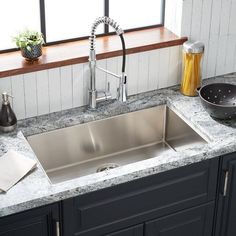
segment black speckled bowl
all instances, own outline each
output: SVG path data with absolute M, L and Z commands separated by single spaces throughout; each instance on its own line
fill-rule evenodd
M 21 53 L 24 58 L 29 61 L 33 61 L 38 60 L 38 59 L 42 54 L 42 46 L 40 45 L 34 45 L 29 47 L 31 48 L 30 52 L 27 48 L 23 48 L 21 49 Z
M 209 84 L 204 86 L 200 88 L 198 92 L 201 99 L 201 102 L 206 111 L 213 117 L 219 119 L 224 120 L 235 119 L 236 117 L 236 85 L 225 83 L 212 83 L 214 84 Z

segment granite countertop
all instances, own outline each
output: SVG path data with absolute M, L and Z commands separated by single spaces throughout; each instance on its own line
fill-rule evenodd
M 57 184 L 52 186 L 39 162 L 36 169 L 35 169 L 7 192 L 0 194 L 0 216 L 5 216 L 36 207 L 44 205 L 107 187 L 157 173 L 163 172 L 168 170 L 236 151 L 236 121 L 230 121 L 225 122 L 212 119 L 204 110 L 198 97 L 185 97 L 180 94 L 176 86 L 171 88 L 148 92 L 130 97 L 126 103 L 120 103 L 117 101 L 112 101 L 101 103 L 96 111 L 87 110 L 86 107 L 77 108 L 38 117 L 26 119 L 18 122 L 18 128 L 15 132 L 8 134 L 0 134 L 0 157 L 10 149 L 17 151 L 29 158 L 38 160 L 34 153 L 30 147 L 25 137 L 32 135 L 82 123 L 105 118 L 121 114 L 151 107 L 159 105 L 166 104 L 180 116 L 193 128 L 208 140 L 208 144 L 192 147 L 192 148 L 169 155 L 163 154 L 157 157 L 124 166 L 111 170 L 93 174 Z M 221 82 L 228 82 L 236 84 L 236 74 L 232 74 L 211 79 L 204 80 L 204 83 Z

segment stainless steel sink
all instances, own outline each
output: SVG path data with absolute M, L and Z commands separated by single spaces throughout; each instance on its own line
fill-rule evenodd
M 192 147 L 194 145 L 207 143 L 207 142 L 187 124 L 174 112 L 166 106 L 160 106 L 152 108 L 138 111 L 98 121 L 91 122 L 57 130 L 28 137 L 28 141 L 53 184 L 94 173 L 100 171 L 132 163 L 150 158 L 156 157 L 166 152 L 173 152 Z

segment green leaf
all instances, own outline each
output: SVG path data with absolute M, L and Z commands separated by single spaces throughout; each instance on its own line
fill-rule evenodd
M 44 43 L 44 37 L 42 33 L 40 32 L 35 31 L 26 29 L 25 31 L 19 33 L 17 36 L 13 37 L 13 41 L 15 42 L 17 47 L 20 48 L 25 48 L 30 51 L 31 51 L 31 47 L 29 46 L 39 45 L 43 45 Z

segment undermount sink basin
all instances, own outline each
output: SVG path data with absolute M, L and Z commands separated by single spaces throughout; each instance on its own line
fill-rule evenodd
M 40 162 L 47 174 L 52 184 L 54 184 L 90 174 L 147 159 L 155 157 L 166 152 L 173 152 L 189 148 L 195 145 L 207 143 L 206 141 L 187 124 L 174 112 L 167 106 L 164 105 L 139 111 L 129 113 L 98 121 L 91 122 L 36 135 L 30 136 L 27 139 Z

